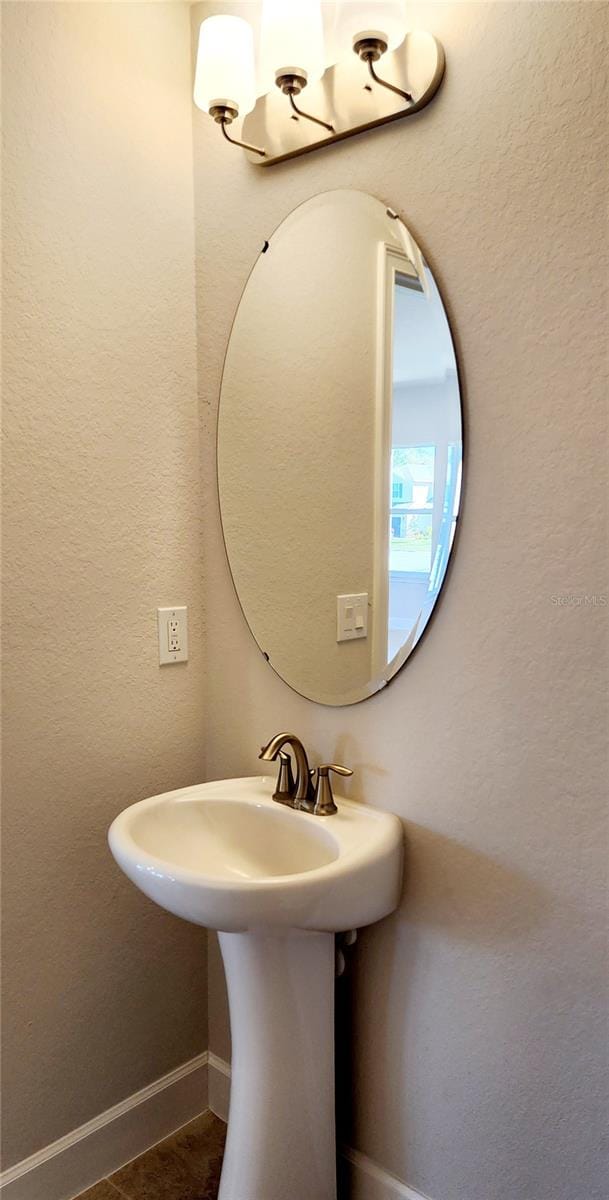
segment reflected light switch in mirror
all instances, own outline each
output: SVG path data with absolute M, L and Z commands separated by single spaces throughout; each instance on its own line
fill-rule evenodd
M 368 605 L 368 592 L 367 593 L 337 595 L 337 642 L 367 637 Z

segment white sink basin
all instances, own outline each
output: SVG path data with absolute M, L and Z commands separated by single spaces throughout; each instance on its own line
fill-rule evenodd
M 396 817 L 338 797 L 338 813 L 324 818 L 292 810 L 272 800 L 275 781 L 265 776 L 214 782 L 170 792 L 136 803 L 117 817 L 108 834 L 114 859 L 142 892 L 164 908 L 192 922 L 219 930 L 229 996 L 233 1053 L 229 1124 L 218 1200 L 336 1200 L 334 1098 L 334 992 L 335 932 L 373 923 L 398 906 L 402 867 L 402 829 Z
M 398 902 L 401 879 L 402 828 L 397 817 L 339 797 L 337 814 L 323 818 L 289 809 L 272 800 L 275 780 L 264 776 L 207 783 L 156 796 L 132 805 L 116 818 L 109 832 L 110 847 L 117 862 L 139 889 L 164 908 L 186 919 L 224 932 L 289 927 L 306 930 L 341 931 L 372 923 L 391 912 Z

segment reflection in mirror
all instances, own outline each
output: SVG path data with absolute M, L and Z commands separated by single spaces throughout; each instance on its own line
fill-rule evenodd
M 385 321 L 382 333 L 390 346 L 391 372 L 387 374 L 389 393 L 384 399 L 385 411 L 390 412 L 389 444 L 382 447 L 382 460 L 389 463 L 390 476 L 383 525 L 376 536 L 383 542 L 376 592 L 381 595 L 387 565 L 387 600 L 381 606 L 387 617 L 387 629 L 378 624 L 378 674 L 386 667 L 390 676 L 396 659 L 403 661 L 423 633 L 443 581 L 454 536 L 459 504 L 461 476 L 461 425 L 457 374 L 453 347 L 442 303 L 429 269 L 421 263 L 421 278 L 409 273 L 407 260 L 392 250 L 385 249 L 385 282 L 390 320 Z
M 222 522 L 229 561 L 239 600 L 254 636 L 274 669 L 301 694 L 326 704 L 351 704 L 377 692 L 402 666 L 424 632 L 442 586 L 455 533 L 461 482 L 461 411 L 456 363 L 449 327 L 438 289 L 418 247 L 400 220 L 378 200 L 357 191 L 335 191 L 315 197 L 295 210 L 274 233 L 254 266 L 235 319 L 224 367 L 218 428 L 218 471 Z

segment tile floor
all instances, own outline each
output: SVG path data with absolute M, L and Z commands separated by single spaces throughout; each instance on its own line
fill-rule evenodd
M 79 1196 L 76 1200 L 216 1200 L 218 1191 L 226 1129 L 225 1124 L 211 1112 L 207 1112 Z

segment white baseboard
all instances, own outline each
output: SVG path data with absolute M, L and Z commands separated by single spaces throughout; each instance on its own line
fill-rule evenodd
M 347 1147 L 343 1147 L 341 1153 L 342 1160 L 341 1173 L 344 1189 L 349 1200 L 429 1200 L 429 1198 L 409 1187 L 396 1177 L 383 1170 L 368 1157 Z
M 69 1200 L 136 1157 L 204 1111 L 208 1105 L 208 1053 L 204 1052 L 35 1154 L 9 1168 L 0 1175 L 0 1193 L 3 1200 Z
M 351 1200 L 429 1200 L 429 1198 L 409 1187 L 397 1178 L 382 1169 L 368 1157 L 347 1147 L 341 1149 L 341 1180 L 346 1199 Z M 208 1053 L 208 1081 L 209 1106 L 213 1112 L 223 1120 L 227 1121 L 231 1070 L 230 1065 L 211 1052 Z
M 231 1068 L 227 1063 L 212 1052 L 208 1052 L 208 1102 L 210 1110 L 226 1123 L 228 1119 L 228 1113 L 230 1089 Z
M 230 1065 L 211 1052 L 204 1052 L 57 1141 L 0 1174 L 0 1194 L 3 1200 L 69 1200 L 121 1167 L 210 1107 L 222 1120 L 227 1121 L 230 1086 Z M 344 1146 L 342 1150 L 341 1177 L 348 1200 L 430 1200 L 384 1170 L 363 1154 Z

